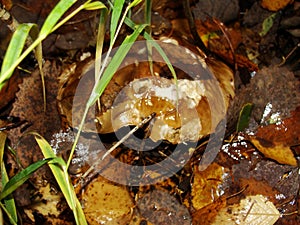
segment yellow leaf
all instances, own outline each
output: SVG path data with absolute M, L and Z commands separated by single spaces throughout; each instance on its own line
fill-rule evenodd
M 284 143 L 271 142 L 264 139 L 258 138 L 252 138 L 251 141 L 259 151 L 265 155 L 265 157 L 272 159 L 282 164 L 292 165 L 293 166 L 297 166 L 297 162 L 292 151 L 291 151 L 290 147 L 283 144 Z
M 99 176 L 90 183 L 87 187 L 83 196 L 84 206 L 84 212 L 86 216 L 87 220 L 90 225 L 97 224 L 126 224 L 130 221 L 132 208 L 134 207 L 134 205 L 131 197 L 125 186 L 122 186 L 111 182 L 100 176 Z

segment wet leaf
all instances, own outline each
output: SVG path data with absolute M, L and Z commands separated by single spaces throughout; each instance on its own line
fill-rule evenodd
M 300 141 L 300 107 L 297 107 L 296 110 L 292 111 L 290 117 L 282 120 L 280 119 L 274 124 L 270 124 L 266 126 L 260 126 L 257 131 L 255 135 L 250 137 L 250 139 L 255 146 L 267 157 L 275 160 L 280 163 L 296 166 L 297 162 L 295 157 L 290 147 L 298 145 Z
M 215 163 L 213 163 L 205 170 L 204 171 L 200 171 L 196 170 L 194 174 L 194 178 L 192 184 L 191 197 L 192 195 L 192 204 L 195 209 L 198 210 L 210 204 L 215 201 L 220 197 L 220 193 L 222 193 L 222 190 L 220 188 L 223 181 L 228 174 L 226 174 L 226 169 L 223 167 Z
M 285 143 L 275 142 L 270 142 L 266 140 L 257 138 L 252 138 L 251 141 L 258 149 L 259 151 L 263 153 L 265 157 L 273 159 L 282 164 L 292 165 L 293 166 L 297 166 L 297 161 L 292 151 L 289 146 L 288 147 Z
M 104 224 L 126 224 L 130 221 L 131 215 L 131 211 L 134 206 L 132 199 L 127 190 L 125 186 L 122 186 L 111 182 L 100 176 L 99 176 L 91 182 L 86 188 L 83 196 L 82 196 L 84 207 L 84 212 L 86 216 L 87 220 L 91 225 Z
M 212 224 L 229 224 L 236 225 L 234 224 L 254 225 L 258 225 L 262 224 L 271 225 L 276 223 L 280 216 L 280 214 L 272 202 L 268 201 L 268 199 L 261 195 L 257 195 L 253 196 L 248 196 L 244 199 L 239 202 L 241 203 L 230 206 L 221 209 L 216 217 L 214 222 Z

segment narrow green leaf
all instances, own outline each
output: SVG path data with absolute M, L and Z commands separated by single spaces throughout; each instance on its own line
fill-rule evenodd
M 119 20 L 121 15 L 125 0 L 115 0 L 114 3 L 111 17 L 110 32 L 110 40 L 112 43 L 115 36 L 116 32 L 116 30 L 119 24 Z
M 3 132 L 0 132 L 0 158 L 1 178 L 1 183 L 3 188 L 7 183 L 9 180 L 8 176 L 3 159 L 5 144 L 7 136 L 7 134 Z M 12 195 L 8 195 L 6 199 L 4 201 L 5 206 L 5 210 L 4 210 L 10 220 L 11 224 L 17 224 L 18 220 L 16 207 L 14 199 Z
M 84 9 L 87 10 L 96 10 L 103 9 L 107 9 L 105 5 L 101 2 L 99 1 L 94 1 L 96 2 L 91 2 L 87 4 L 84 5 Z
M 0 198 L 1 200 L 6 197 L 14 191 L 24 183 L 32 174 L 34 172 L 42 166 L 51 160 L 51 157 L 49 160 L 49 158 L 47 159 L 38 161 L 32 164 L 23 170 L 21 171 L 9 180 L 7 184 L 4 187 L 1 193 Z
M 18 58 L 20 56 L 25 44 L 26 40 L 31 29 L 33 27 L 37 26 L 36 24 L 28 23 L 24 24 L 20 24 L 17 29 L 14 33 L 7 49 L 6 52 L 1 68 L 0 79 L 0 90 L 1 90 L 7 80 L 12 76 L 13 72 L 13 69 L 11 72 L 7 73 L 7 72 L 10 68 L 15 62 Z
M 106 23 L 108 12 L 106 9 L 101 10 L 101 11 L 98 28 L 97 39 L 96 49 L 95 58 L 95 80 L 98 80 L 100 77 L 100 71 L 102 58 L 101 58 L 103 50 L 103 46 L 105 34 Z
M 149 43 L 146 43 L 150 45 L 150 44 L 155 48 L 162 57 L 163 59 L 166 63 L 175 81 L 177 81 L 177 76 L 174 68 L 172 64 L 162 48 L 161 47 L 151 36 L 149 33 L 145 32 L 144 31 L 143 36 Z M 128 18 L 125 19 L 125 24 L 129 26 L 132 29 L 134 29 L 135 23 L 131 20 Z
M 244 129 L 248 127 L 252 110 L 253 106 L 253 104 L 251 103 L 246 103 L 242 108 L 241 112 L 240 110 L 238 121 L 236 131 L 237 129 L 237 132 L 243 131 Z
M 4 151 L 6 139 L 7 138 L 7 134 L 5 132 L 1 131 L 0 132 L 0 165 L 2 164 L 3 160 Z
M 87 225 L 87 223 L 81 206 L 79 201 L 76 196 L 75 191 L 67 171 L 67 166 L 65 162 L 62 158 L 56 157 L 50 145 L 43 137 L 36 133 L 31 133 L 34 135 L 37 142 L 45 158 L 51 158 L 55 159 L 51 162 L 49 162 L 49 166 L 62 192 L 69 206 L 73 212 L 76 223 L 77 224 L 83 225 Z
M 52 30 L 53 28 L 63 15 L 77 0 L 60 0 L 59 2 L 50 13 L 46 19 L 42 27 L 40 32 L 40 36 L 46 37 Z
M 272 27 L 277 14 L 278 13 L 274 13 L 272 14 L 264 20 L 262 26 L 262 31 L 258 34 L 263 37 L 264 36 L 267 34 Z
M 129 8 L 135 7 L 136 6 L 142 2 L 142 0 L 134 0 L 134 1 L 130 3 Z M 151 1 L 152 0 L 150 0 L 150 1 Z
M 138 25 L 135 29 L 133 33 L 125 38 L 123 42 L 119 47 L 117 51 L 113 57 L 112 58 L 109 64 L 103 74 L 100 80 L 96 81 L 96 83 L 87 104 L 88 106 L 89 107 L 93 105 L 101 95 L 116 71 L 117 71 L 120 65 L 130 49 L 134 42 L 147 25 L 143 24 L 145 25 Z

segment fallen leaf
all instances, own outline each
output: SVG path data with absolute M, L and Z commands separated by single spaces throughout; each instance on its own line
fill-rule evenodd
M 198 171 L 197 168 L 194 174 L 194 178 L 192 184 L 191 196 L 192 198 L 192 204 L 194 209 L 198 210 L 213 202 L 217 199 L 219 198 L 222 193 L 221 185 L 224 179 L 224 178 L 229 175 L 225 173 L 228 171 L 223 167 L 215 163 L 212 163 L 206 170 L 202 171 Z
M 272 202 L 268 201 L 268 199 L 261 195 L 257 195 L 253 196 L 248 196 L 244 199 L 241 200 L 239 204 L 235 204 L 221 209 L 212 224 L 225 224 L 230 225 L 230 224 L 234 225 L 238 224 L 245 225 L 271 225 L 275 223 L 279 219 L 280 215 L 279 211 L 276 208 Z
M 294 0 L 263 0 L 261 1 L 261 5 L 264 9 L 265 8 L 271 11 L 277 11 L 284 8 L 285 7 L 289 4 L 290 4 L 294 2 Z
M 142 216 L 154 224 L 162 224 L 185 225 L 191 225 L 191 219 L 190 214 L 187 208 L 183 205 L 172 195 L 165 191 L 159 190 L 156 189 L 143 195 L 137 202 L 137 206 Z
M 280 163 L 294 166 L 298 165 L 295 156 L 290 147 L 293 146 L 299 145 L 300 141 L 300 107 L 298 107 L 292 112 L 290 117 L 282 120 L 277 121 L 275 124 L 271 124 L 266 126 L 260 126 L 257 130 L 256 134 L 250 137 L 251 142 L 256 146 L 259 151 L 263 153 L 267 157 L 273 159 Z
M 218 213 L 221 209 L 226 207 L 227 203 L 226 204 L 226 199 L 221 197 L 214 202 L 196 211 L 192 216 L 193 219 L 192 224 L 195 225 L 211 225 Z
M 84 211 L 87 220 L 90 225 L 107 224 L 126 224 L 130 221 L 132 208 L 134 207 L 134 205 L 131 197 L 125 186 L 122 186 L 111 182 L 100 176 L 99 176 L 91 182 L 86 188 L 82 198 L 83 202 Z
M 282 164 L 292 165 L 293 166 L 297 166 L 297 161 L 292 151 L 288 145 L 287 147 L 284 143 L 276 142 L 271 142 L 263 139 L 257 138 L 252 138 L 251 141 L 257 148 L 257 149 L 265 155 L 265 157 L 273 159 Z
M 61 202 L 62 196 L 60 192 L 54 193 L 51 189 L 50 184 L 45 185 L 47 186 L 41 187 L 39 189 L 38 194 L 39 198 L 33 201 L 33 202 L 25 211 L 25 212 L 29 218 L 33 221 L 35 221 L 34 217 L 33 212 L 38 213 L 42 215 L 47 219 L 49 214 L 51 214 L 53 218 L 54 217 L 58 217 L 59 216 L 61 212 L 58 207 L 58 204 Z

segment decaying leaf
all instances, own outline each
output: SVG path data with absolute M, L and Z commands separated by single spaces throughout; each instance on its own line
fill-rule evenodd
M 258 149 L 260 151 L 267 157 L 275 160 L 282 164 L 286 164 L 296 166 L 297 162 L 295 157 L 290 147 L 293 146 L 299 145 L 300 141 L 300 107 L 297 107 L 296 110 L 292 111 L 290 117 L 283 120 L 278 119 L 276 123 L 267 126 L 263 126 L 259 127 L 255 135 L 250 137 L 252 142 Z
M 83 195 L 83 199 L 84 211 L 87 220 L 90 225 L 107 224 L 126 224 L 130 221 L 132 209 L 134 205 L 131 197 L 125 186 L 122 186 L 111 182 L 100 176 L 99 176 L 91 182 L 87 187 Z
M 265 8 L 271 11 L 277 11 L 284 8 L 285 7 L 289 4 L 290 4 L 294 2 L 294 0 L 263 0 L 261 1 L 261 5 L 264 9 Z
M 194 174 L 194 180 L 193 180 L 191 193 L 192 199 L 192 204 L 194 208 L 198 210 L 213 202 L 217 199 L 222 195 L 222 190 L 221 185 L 223 181 L 228 175 L 225 168 L 215 163 L 213 163 L 204 171 L 198 171 L 196 170 Z
M 147 193 L 140 197 L 137 202 L 137 206 L 142 216 L 154 224 L 162 224 L 185 225 L 191 225 L 191 218 L 190 214 L 188 210 L 184 205 L 180 204 L 178 200 L 173 196 L 168 193 L 169 192 L 158 190 L 154 190 Z
M 38 192 L 39 192 L 37 196 L 38 196 L 29 207 L 28 206 L 25 210 L 26 215 L 34 222 L 35 220 L 34 214 L 38 213 L 39 214 L 45 218 L 50 222 L 54 218 L 58 218 L 62 211 L 60 210 L 63 210 L 59 208 L 59 204 L 60 204 L 63 197 L 61 193 L 51 190 L 50 184 L 48 184 L 45 186 L 40 187 Z M 48 216 L 51 215 L 51 218 Z
M 272 202 L 268 201 L 268 199 L 261 195 L 257 195 L 253 196 L 247 196 L 245 199 L 241 200 L 239 204 L 235 204 L 221 209 L 215 219 L 214 224 L 230 224 L 234 225 L 238 224 L 245 225 L 262 225 L 260 224 L 268 225 L 272 225 L 277 221 L 280 216 L 280 214 Z
M 297 166 L 297 162 L 295 157 L 289 146 L 287 146 L 283 143 L 275 142 L 270 142 L 262 139 L 254 138 L 250 140 L 258 149 L 261 152 L 268 158 L 269 158 L 273 159 L 282 164 L 286 164 L 294 166 Z

